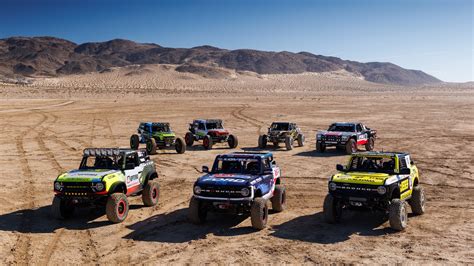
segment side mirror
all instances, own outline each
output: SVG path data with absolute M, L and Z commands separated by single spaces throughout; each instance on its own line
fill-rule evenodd
M 346 170 L 344 166 L 340 164 L 337 164 L 336 167 L 337 171 L 345 171 Z
M 403 168 L 399 170 L 399 174 L 403 175 L 407 175 L 411 174 L 411 170 L 408 168 Z
M 205 173 L 209 173 L 209 167 L 207 166 L 202 166 L 202 172 Z
M 135 164 L 133 163 L 126 163 L 125 170 L 131 170 L 135 168 Z

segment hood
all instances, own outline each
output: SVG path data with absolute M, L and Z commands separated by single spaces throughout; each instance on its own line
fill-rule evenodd
M 173 132 L 156 132 L 152 134 L 154 135 L 152 136 L 165 137 L 175 137 L 175 133 Z
M 349 172 L 345 173 L 340 173 L 333 176 L 332 179 L 333 182 L 342 183 L 360 184 L 375 185 L 384 185 L 385 181 L 389 176 L 389 174 L 384 173 L 362 172 Z
M 211 129 L 213 130 L 208 130 L 208 133 L 214 133 L 220 135 L 224 135 L 230 133 L 225 129 Z
M 250 183 L 249 182 L 257 178 L 258 176 L 249 175 L 235 174 L 208 174 L 199 178 L 197 182 L 197 185 L 211 185 L 234 186 L 246 186 Z
M 112 174 L 120 170 L 100 169 L 92 169 L 90 170 L 73 170 L 68 172 L 61 175 L 57 178 L 57 181 L 68 182 L 94 182 L 101 181 L 102 178 L 107 175 Z
M 336 131 L 318 131 L 317 133 L 318 135 L 331 136 L 337 136 L 350 135 L 354 134 L 354 132 L 350 132 Z
M 278 135 L 286 133 L 287 133 L 291 132 L 287 130 L 273 130 L 268 133 L 271 135 Z

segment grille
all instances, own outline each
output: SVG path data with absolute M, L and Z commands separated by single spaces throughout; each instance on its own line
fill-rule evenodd
M 379 197 L 381 196 L 377 191 L 377 187 L 379 186 L 369 185 L 352 184 L 342 183 L 335 183 L 337 184 L 337 188 L 334 192 L 340 195 L 355 197 Z
M 209 197 L 232 198 L 239 198 L 243 197 L 240 192 L 243 187 L 223 186 L 208 186 L 206 187 L 202 187 L 200 196 Z
M 63 192 L 70 193 L 68 192 L 79 193 L 89 193 L 93 192 L 91 187 L 93 183 L 89 182 L 66 182 L 62 184 L 64 185 L 64 187 Z
M 328 141 L 332 141 L 337 142 L 341 140 L 341 136 L 334 136 L 328 135 L 330 136 L 323 136 L 322 139 Z
M 167 144 L 172 144 L 174 140 L 174 137 L 164 137 L 164 142 Z

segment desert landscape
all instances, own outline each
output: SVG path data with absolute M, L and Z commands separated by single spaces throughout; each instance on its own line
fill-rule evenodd
M 472 202 L 474 174 L 474 85 L 447 83 L 410 86 L 385 82 L 374 83 L 348 69 L 295 73 L 261 73 L 216 66 L 199 68 L 188 67 L 181 71 L 176 64 L 133 64 L 125 66 L 112 66 L 102 71 L 53 76 L 38 76 L 25 78 L 26 82 L 6 78 L 0 83 L 1 167 L 3 184 L 0 190 L 0 264 L 62 264 L 211 263 L 288 263 L 292 264 L 341 263 L 474 264 L 474 208 Z M 141 121 L 168 121 L 179 136 L 183 137 L 190 122 L 196 118 L 222 118 L 225 126 L 239 137 L 239 147 L 234 150 L 218 145 L 208 152 L 200 146 L 194 146 L 182 154 L 164 150 L 151 157 L 157 165 L 161 190 L 160 203 L 152 208 L 143 207 L 140 197 L 131 198 L 131 209 L 127 220 L 119 225 L 108 222 L 103 210 L 81 208 L 73 219 L 60 221 L 50 215 L 54 179 L 62 172 L 78 167 L 84 147 L 128 147 L 130 137 Z M 348 156 L 332 149 L 322 154 L 315 152 L 315 133 L 334 121 L 361 121 L 378 131 L 376 150 L 410 152 L 420 171 L 427 198 L 427 212 L 421 216 L 410 216 L 407 229 L 402 232 L 394 232 L 381 216 L 371 213 L 346 213 L 341 224 L 326 224 L 322 218 L 322 206 L 329 176 L 336 172 L 336 164 L 346 162 Z M 282 169 L 283 181 L 288 191 L 288 208 L 283 213 L 270 214 L 268 227 L 260 232 L 252 229 L 248 218 L 213 214 L 205 225 L 193 225 L 187 221 L 186 214 L 194 180 L 201 175 L 201 165 L 211 165 L 215 155 L 234 151 L 257 151 L 258 134 L 265 132 L 270 123 L 275 120 L 296 122 L 307 136 L 306 146 L 288 151 L 281 149 L 269 149 Z

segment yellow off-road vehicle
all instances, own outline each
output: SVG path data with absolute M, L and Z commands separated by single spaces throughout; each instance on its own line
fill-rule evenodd
M 331 177 L 328 184 L 329 192 L 324 201 L 323 212 L 326 221 L 332 223 L 338 222 L 342 218 L 342 213 L 345 208 L 363 208 L 382 211 L 388 214 L 389 223 L 392 228 L 400 231 L 405 229 L 407 225 L 407 205 L 410 205 L 412 212 L 416 215 L 420 215 L 424 213 L 425 209 L 425 197 L 423 189 L 420 184 L 420 178 L 418 169 L 408 153 L 388 152 L 362 152 L 352 154 L 347 165 L 336 165 L 339 172 Z

